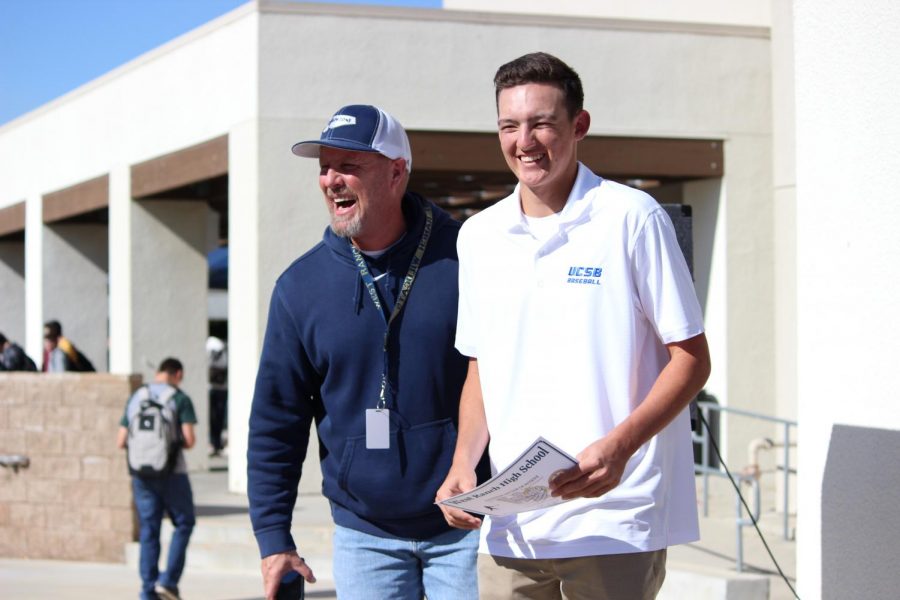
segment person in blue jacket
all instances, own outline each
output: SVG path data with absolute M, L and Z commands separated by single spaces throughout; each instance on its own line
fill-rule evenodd
M 372 105 L 352 105 L 341 108 L 331 119 L 319 139 L 295 143 L 293 154 L 320 160 L 319 182 L 331 220 L 322 241 L 290 265 L 278 279 L 273 292 L 250 417 L 248 449 L 248 487 L 252 525 L 260 549 L 266 599 L 273 599 L 282 578 L 294 571 L 314 583 L 312 568 L 300 557 L 289 530 L 312 422 L 316 424 L 324 494 L 330 501 L 334 522 L 334 581 L 338 597 L 353 599 L 477 599 L 476 563 L 477 533 L 450 528 L 434 503 L 435 494 L 451 464 L 456 437 L 459 401 L 468 363 L 454 347 L 458 295 L 456 242 L 460 224 L 432 203 L 406 190 L 411 168 L 411 152 L 406 132 L 392 116 Z M 487 475 L 488 462 L 483 459 L 481 475 Z

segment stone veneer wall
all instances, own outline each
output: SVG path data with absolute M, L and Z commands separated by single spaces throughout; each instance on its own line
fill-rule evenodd
M 126 400 L 142 380 L 138 375 L 0 373 L 0 455 L 23 454 L 30 458 L 30 467 L 16 471 L 0 467 L 0 557 L 123 562 L 125 544 L 136 539 L 136 521 L 124 452 L 115 447 L 116 433 Z

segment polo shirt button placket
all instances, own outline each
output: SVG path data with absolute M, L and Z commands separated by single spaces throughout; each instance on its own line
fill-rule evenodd
M 537 288 L 544 288 L 545 284 L 545 279 L 543 271 L 541 267 L 542 259 L 546 253 L 544 249 L 541 249 L 536 252 L 534 262 L 535 284 Z

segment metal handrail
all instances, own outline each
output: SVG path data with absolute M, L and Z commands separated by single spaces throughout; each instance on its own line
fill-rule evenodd
M 16 474 L 20 468 L 27 468 L 30 464 L 30 459 L 24 455 L 0 455 L 0 466 L 12 469 Z
M 736 533 L 736 571 L 743 572 L 743 527 L 753 525 L 754 521 L 758 522 L 761 511 L 761 495 L 759 481 L 753 476 L 742 474 L 733 475 L 738 484 L 749 483 L 753 493 L 753 513 L 751 518 L 743 518 L 743 506 L 740 497 L 735 493 L 736 505 L 736 517 L 735 521 Z M 729 476 L 723 471 L 695 464 L 695 472 L 703 473 L 706 478 L 711 475 L 725 478 Z
M 704 401 L 696 404 L 703 413 L 704 418 L 708 424 L 710 411 L 718 411 L 783 425 L 783 458 L 784 462 L 783 475 L 783 539 L 788 540 L 793 539 L 789 527 L 789 509 L 790 475 L 797 471 L 790 468 L 790 439 L 791 427 L 797 427 L 797 422 L 790 420 Z M 743 527 L 753 525 L 754 520 L 758 522 L 760 514 L 760 488 L 757 478 L 742 474 L 735 475 L 739 485 L 743 482 L 749 482 L 753 488 L 755 504 L 753 511 L 752 520 L 744 518 L 740 499 L 736 492 L 737 568 L 739 572 L 743 570 Z M 706 466 L 710 464 L 710 450 L 709 431 L 702 427 L 700 433 L 692 433 L 693 441 L 701 445 L 701 456 L 702 464 L 695 464 L 695 473 L 703 474 L 703 508 L 704 516 L 708 516 L 709 498 L 709 476 L 728 477 L 724 471 Z

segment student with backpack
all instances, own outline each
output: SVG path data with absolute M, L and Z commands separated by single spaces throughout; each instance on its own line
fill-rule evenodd
M 42 367 L 42 372 L 65 372 L 69 371 L 82 372 L 92 372 L 96 370 L 91 362 L 70 340 L 62 335 L 62 327 L 59 321 L 53 320 L 44 323 L 44 349 Z
M 36 371 L 36 365 L 33 360 L 29 357 L 19 345 L 7 339 L 3 333 L 0 333 L 0 371 Z
M 135 391 L 129 399 L 118 430 L 117 447 L 127 450 L 129 472 L 132 476 L 132 488 L 140 524 L 140 551 L 139 570 L 142 581 L 141 600 L 180 600 L 178 585 L 184 566 L 187 546 L 195 523 L 193 499 L 183 449 L 192 447 L 195 442 L 194 425 L 197 421 L 192 401 L 178 387 L 183 378 L 183 364 L 175 358 L 166 358 L 160 365 L 153 381 Z M 164 514 L 169 514 L 175 529 L 170 545 L 166 570 L 160 574 L 159 569 L 161 523 Z

